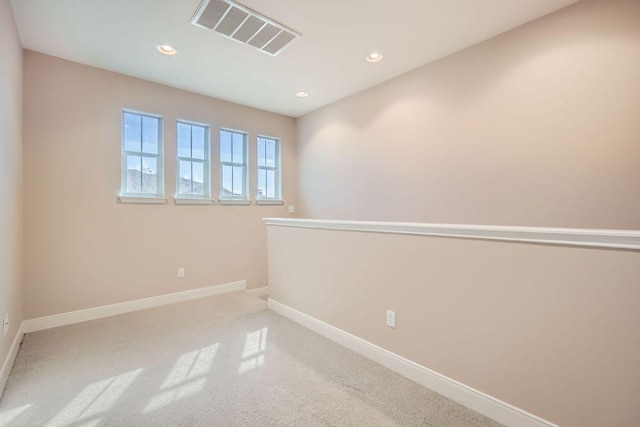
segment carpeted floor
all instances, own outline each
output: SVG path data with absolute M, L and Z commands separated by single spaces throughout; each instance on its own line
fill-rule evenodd
M 494 422 L 430 391 L 266 309 L 266 301 L 241 291 L 29 334 L 25 336 L 0 404 L 0 427 L 19 426 L 77 427 L 83 426 L 394 426 L 497 426 Z

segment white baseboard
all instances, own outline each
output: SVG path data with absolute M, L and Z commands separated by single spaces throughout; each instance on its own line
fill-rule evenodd
M 20 327 L 19 327 L 8 354 L 4 362 L 0 371 L 0 400 L 1 398 L 12 367 L 18 352 L 24 334 L 23 329 L 23 323 L 21 323 Z
M 246 290 L 247 286 L 246 280 L 190 290 L 130 301 L 87 309 L 59 314 L 27 320 L 24 321 L 22 327 L 24 333 L 28 333 L 86 321 L 98 319 L 145 309 L 181 302 L 238 290 Z
M 417 383 L 504 425 L 512 427 L 559 427 L 552 423 L 486 394 L 436 372 L 362 339 L 285 305 L 269 298 L 268 305 L 270 309 L 335 342 L 344 346 Z
M 262 287 L 254 289 L 247 290 L 247 293 L 257 297 L 265 296 L 269 294 L 269 288 L 268 286 L 266 287 Z

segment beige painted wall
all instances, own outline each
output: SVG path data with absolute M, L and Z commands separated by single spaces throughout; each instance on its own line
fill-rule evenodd
M 299 213 L 306 218 L 599 228 L 640 229 L 640 119 L 640 2 L 633 0 L 584 0 L 560 11 L 299 118 L 298 122 Z M 640 333 L 640 256 L 639 252 L 493 242 L 269 227 L 269 269 L 270 297 L 532 413 L 564 426 L 640 425 Z M 395 331 L 384 326 L 386 308 L 396 309 L 399 323 Z
M 287 216 L 287 206 L 175 206 L 172 199 L 175 189 L 175 121 L 179 118 L 212 125 L 213 178 L 211 188 L 218 189 L 218 129 L 222 126 L 249 132 L 250 164 L 256 166 L 256 134 L 261 133 L 282 138 L 283 196 L 287 204 L 296 204 L 295 119 L 191 93 L 25 50 L 25 258 L 25 318 L 32 318 L 246 279 L 250 288 L 267 286 L 266 233 L 261 217 Z M 165 191 L 170 200 L 168 205 L 118 204 L 117 199 L 120 183 L 121 111 L 123 107 L 164 116 L 165 145 Z M 251 167 L 251 194 L 255 193 L 256 171 Z M 178 267 L 186 268 L 186 279 L 177 279 Z
M 299 118 L 298 122 L 300 214 L 307 218 L 338 219 L 636 229 L 640 228 L 640 142 L 640 77 L 640 3 L 636 0 L 585 0 L 514 30 Z M 375 67 L 394 60 L 389 56 Z
M 0 335 L 0 368 L 4 362 L 22 319 L 23 312 L 22 267 L 22 89 L 23 52 L 13 17 L 13 13 L 9 0 L 0 0 L 0 57 L 2 61 L 0 68 L 0 326 L 6 313 L 10 314 L 11 324 L 9 333 L 5 336 Z
M 504 242 L 268 226 L 270 298 L 355 335 L 465 384 L 550 421 L 565 427 L 640 426 L 640 333 L 640 252 Z M 396 310 L 396 330 L 385 326 L 387 309 Z

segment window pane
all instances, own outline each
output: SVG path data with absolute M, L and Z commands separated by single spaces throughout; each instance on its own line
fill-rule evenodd
M 234 197 L 244 197 L 244 184 L 243 167 L 233 167 L 233 189 Z M 235 150 L 234 153 L 235 156 Z
M 276 165 L 276 140 L 271 139 L 267 139 L 266 142 L 266 165 L 271 167 L 275 167 Z
M 222 179 L 221 198 L 227 198 L 232 197 L 233 193 L 232 174 L 232 167 L 228 166 L 222 166 Z
M 141 116 L 128 113 L 124 113 L 124 140 L 125 151 L 141 152 Z
M 203 163 L 197 162 L 192 162 L 192 172 L 193 188 L 192 193 L 195 195 L 204 195 L 204 167 Z
M 162 175 L 161 140 L 162 131 L 160 127 L 162 123 L 162 118 L 130 112 L 123 111 L 123 156 L 124 164 L 122 190 L 123 194 L 159 195 L 162 191 L 162 185 L 159 179 Z
M 192 158 L 204 160 L 205 158 L 205 151 L 206 135 L 205 128 L 200 126 L 192 126 Z
M 143 129 L 142 136 L 142 144 L 143 152 L 148 153 L 158 154 L 159 136 L 158 132 L 159 124 L 159 119 L 155 118 L 147 117 L 142 116 L 142 125 Z
M 191 194 L 191 190 L 192 186 L 191 179 L 192 174 L 191 169 L 191 162 L 182 160 L 179 163 L 179 194 Z
M 126 180 L 126 193 L 140 193 L 142 189 L 141 186 L 141 157 L 137 156 L 127 156 L 127 164 L 126 171 L 127 175 Z
M 183 123 L 177 123 L 177 155 L 181 157 L 191 157 L 191 126 Z
M 260 198 L 265 198 L 266 196 L 266 170 L 262 169 L 258 169 L 258 188 L 257 197 Z
M 267 188 L 266 190 L 268 199 L 269 198 L 275 198 L 275 171 L 271 170 L 267 170 L 267 178 L 266 180 L 267 184 Z
M 239 163 L 244 164 L 244 134 L 234 133 L 233 136 L 233 163 Z
M 158 189 L 157 186 L 157 158 L 142 157 L 142 193 L 156 194 Z
M 257 155 L 258 161 L 258 166 L 264 166 L 266 165 L 265 150 L 265 139 L 263 138 L 258 138 L 258 151 Z
M 221 162 L 231 162 L 231 133 L 227 131 L 220 131 L 220 142 Z

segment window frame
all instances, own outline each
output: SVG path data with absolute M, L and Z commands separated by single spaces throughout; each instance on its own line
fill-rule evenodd
M 164 118 L 160 115 L 128 109 L 122 109 L 121 116 L 121 191 L 120 193 L 121 199 L 128 198 L 133 200 L 138 199 L 157 199 L 164 198 Z M 125 139 L 125 114 L 129 114 L 139 116 L 142 118 L 146 117 L 158 120 L 158 140 L 157 142 L 158 150 L 157 154 L 143 152 L 142 134 L 141 137 L 141 144 L 140 151 L 127 151 Z M 144 158 L 155 158 L 157 162 L 157 174 L 156 193 L 131 193 L 127 192 L 127 181 L 128 177 L 127 170 L 127 157 L 128 155 Z
M 202 200 L 211 201 L 211 125 L 183 119 L 176 119 L 175 129 L 176 135 L 175 141 L 176 145 L 176 190 L 174 198 L 177 201 Z M 205 159 L 203 160 L 191 157 L 183 157 L 178 154 L 179 150 L 178 129 L 179 124 L 201 127 L 205 129 Z M 205 186 L 203 195 L 185 194 L 180 194 L 180 160 L 185 161 L 203 163 L 203 185 Z M 193 152 L 193 131 L 191 131 L 191 149 Z M 192 180 L 193 183 L 193 175 Z
M 256 137 L 256 168 L 257 172 L 256 181 L 256 200 L 259 202 L 278 202 L 282 201 L 282 183 L 281 172 L 282 168 L 281 157 L 281 138 L 260 134 Z M 259 196 L 259 176 L 261 170 L 270 170 L 275 171 L 275 183 L 274 188 L 275 192 L 274 197 Z M 261 138 L 275 141 L 276 145 L 275 155 L 276 157 L 275 162 L 276 166 L 272 167 L 266 165 L 266 143 L 265 146 L 265 165 L 260 167 L 260 153 L 259 147 Z
M 221 204 L 228 202 L 238 202 L 239 205 L 249 201 L 249 171 L 248 132 L 229 128 L 221 127 L 218 132 L 219 142 L 218 152 L 219 156 L 219 174 L 220 178 L 219 187 L 219 199 Z M 223 196 L 224 182 L 223 174 L 224 166 L 237 167 L 243 167 L 243 181 L 244 181 L 242 197 L 233 197 Z M 243 150 L 244 156 L 242 164 L 233 162 L 233 139 L 231 145 L 231 162 L 222 161 L 222 132 L 229 132 L 233 134 L 241 134 L 243 137 Z M 232 170 L 232 183 L 233 181 L 233 168 Z M 233 187 L 231 191 L 233 194 Z

